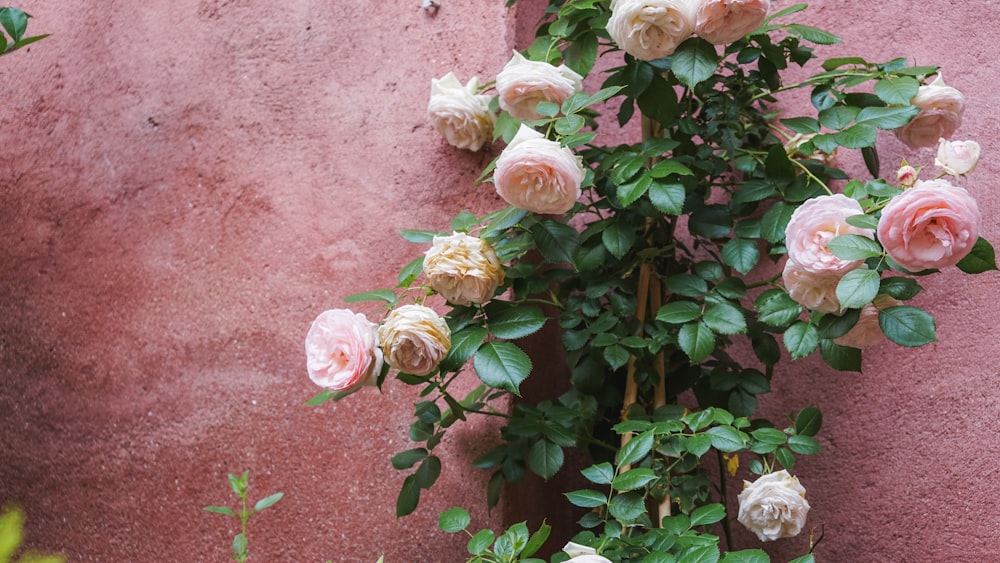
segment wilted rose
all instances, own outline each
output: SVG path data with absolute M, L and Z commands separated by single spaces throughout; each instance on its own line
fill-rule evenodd
M 391 367 L 401 372 L 421 376 L 431 374 L 446 356 L 451 347 L 450 330 L 445 320 L 432 309 L 425 306 L 412 304 L 398 307 L 389 314 L 378 329 L 378 335 L 385 358 Z
M 789 158 L 808 159 L 818 161 L 831 166 L 836 156 L 837 150 L 835 149 L 829 154 L 813 147 L 812 152 L 808 154 L 803 151 L 803 146 L 811 141 L 817 134 L 807 134 L 797 133 L 785 142 L 783 146 Z
M 890 307 L 899 306 L 900 302 L 887 295 L 877 295 L 873 302 L 863 307 L 860 312 L 858 321 L 847 333 L 833 340 L 837 345 L 863 348 L 878 342 L 882 339 L 883 334 L 878 321 L 879 311 Z
M 757 536 L 762 541 L 771 541 L 796 536 L 804 526 L 810 506 L 805 498 L 806 490 L 802 487 L 797 478 L 792 476 L 784 469 L 760 477 L 752 483 L 744 481 L 744 489 L 738 496 L 739 504 L 738 521 Z
M 908 187 L 912 186 L 917 181 L 918 175 L 918 171 L 912 166 L 902 165 L 897 172 L 897 180 L 901 186 Z
M 518 208 L 541 214 L 561 214 L 567 212 L 581 195 L 581 186 L 585 173 L 578 157 L 568 148 L 546 138 L 540 133 L 522 124 L 518 132 L 498 158 L 494 174 L 495 189 L 504 200 Z
M 787 260 L 782 275 L 784 286 L 793 300 L 809 310 L 827 313 L 840 313 L 840 303 L 836 295 L 836 288 L 843 274 L 838 273 L 814 274 L 804 269 L 791 260 Z
M 942 138 L 939 142 L 939 146 L 935 161 L 935 165 L 941 168 L 948 174 L 957 176 L 970 173 L 975 169 L 980 157 L 980 145 L 973 141 L 948 141 Z
M 383 358 L 378 342 L 375 325 L 362 314 L 345 309 L 335 309 L 322 312 L 312 323 L 305 340 L 308 373 L 313 382 L 320 386 L 338 391 L 352 391 L 364 385 L 373 385 L 382 368 Z
M 860 228 L 849 225 L 846 221 L 847 217 L 862 214 L 863 210 L 858 202 L 841 194 L 814 197 L 808 200 L 794 211 L 785 231 L 788 257 L 802 269 L 813 274 L 843 274 L 860 266 L 861 260 L 844 260 L 834 255 L 826 245 L 838 235 L 853 234 L 874 239 L 874 230 Z
M 940 138 L 949 138 L 960 126 L 965 107 L 965 96 L 958 90 L 944 84 L 942 75 L 938 74 L 935 80 L 930 84 L 920 86 L 917 94 L 909 103 L 922 109 L 908 124 L 894 131 L 899 139 L 912 149 L 936 145 Z
M 610 560 L 602 556 L 598 555 L 595 549 L 590 547 L 572 542 L 568 542 L 562 550 L 571 557 L 564 563 L 612 563 Z
M 491 299 L 497 288 L 504 280 L 504 271 L 494 250 L 485 240 L 462 233 L 457 232 L 450 236 L 434 236 L 432 247 L 424 255 L 423 270 L 427 277 L 429 285 L 449 302 L 456 305 L 467 306 L 473 303 L 481 304 Z
M 696 13 L 695 24 L 695 33 L 700 37 L 713 44 L 719 45 L 732 43 L 744 37 L 761 26 L 766 18 L 770 4 L 770 0 L 701 0 Z
M 930 181 L 917 181 L 914 187 L 893 198 L 883 210 L 877 229 L 878 238 L 891 259 L 907 270 L 915 272 L 955 265 L 969 253 L 978 239 L 981 226 L 981 216 L 975 199 L 964 189 L 954 186 L 946 180 L 939 179 Z
M 560 105 L 565 99 L 582 90 L 582 77 L 574 71 L 564 65 L 557 67 L 545 62 L 533 61 L 527 59 L 515 51 L 512 58 L 497 76 L 495 85 L 499 96 L 499 106 L 516 118 L 523 121 L 534 120 L 542 117 L 537 111 L 537 105 L 542 102 L 552 102 Z
M 607 24 L 607 30 L 611 37 L 620 48 L 639 60 L 655 60 L 672 54 L 680 44 L 694 32 L 694 12 L 696 8 L 691 0 L 613 0 L 611 4 L 611 16 Z
M 495 114 L 489 110 L 490 96 L 478 94 L 478 78 L 472 77 L 464 87 L 452 72 L 439 79 L 432 79 L 431 94 L 428 106 L 428 114 L 436 130 L 444 136 L 450 144 L 458 148 L 476 151 L 491 139 L 496 119 Z

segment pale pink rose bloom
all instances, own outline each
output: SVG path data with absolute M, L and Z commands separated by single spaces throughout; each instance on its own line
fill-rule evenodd
M 805 497 L 806 491 L 801 485 L 796 477 L 791 476 L 785 469 L 759 477 L 753 484 L 744 480 L 744 489 L 738 496 L 739 506 L 738 521 L 757 536 L 762 541 L 771 541 L 795 536 L 800 533 L 806 521 L 810 506 Z
M 451 347 L 450 330 L 445 320 L 434 311 L 426 306 L 412 304 L 398 307 L 387 316 L 378 330 L 378 335 L 385 358 L 391 367 L 401 372 L 421 376 L 428 375 L 434 371 L 447 354 Z
M 975 141 L 948 141 L 942 138 L 939 142 L 939 146 L 935 161 L 935 165 L 941 168 L 948 174 L 957 176 L 971 173 L 975 168 L 980 158 L 980 146 Z
M 456 305 L 467 306 L 474 303 L 481 304 L 490 300 L 498 287 L 504 280 L 504 271 L 494 250 L 485 240 L 462 233 L 457 232 L 450 236 L 434 236 L 432 247 L 426 253 L 423 262 L 423 272 L 427 276 L 429 285 L 449 302 Z
M 834 339 L 833 342 L 839 345 L 857 348 L 864 348 L 882 340 L 883 334 L 878 321 L 879 311 L 902 304 L 893 298 L 886 295 L 878 295 L 873 302 L 865 306 L 861 309 L 858 321 L 849 331 L 842 336 Z
M 598 555 L 595 549 L 585 545 L 569 542 L 561 549 L 571 557 L 564 563 L 612 563 L 610 560 L 602 556 Z
M 312 323 L 305 340 L 308 373 L 313 382 L 322 387 L 338 391 L 352 391 L 364 385 L 374 385 L 383 365 L 383 357 L 378 345 L 376 326 L 362 314 L 345 309 L 335 309 L 322 312 Z
M 551 102 L 559 104 L 572 95 L 582 90 L 582 76 L 563 64 L 557 67 L 545 62 L 533 61 L 527 59 L 515 51 L 511 59 L 497 76 L 495 84 L 498 94 L 499 106 L 517 119 L 527 121 L 538 119 L 542 117 L 537 111 L 537 105 L 541 102 Z
M 981 216 L 975 199 L 964 189 L 954 186 L 945 179 L 928 181 L 917 181 L 914 187 L 893 198 L 883 210 L 877 232 L 879 240 L 890 257 L 903 268 L 912 272 L 953 266 L 969 253 L 978 239 L 981 228 Z
M 619 47 L 637 59 L 646 61 L 658 59 L 672 54 L 683 41 L 694 33 L 694 13 L 696 8 L 694 0 L 613 0 L 611 4 L 611 16 L 606 27 L 610 36 Z
M 701 0 L 696 15 L 694 32 L 700 37 L 713 44 L 720 45 L 729 44 L 741 39 L 761 26 L 766 18 L 770 4 L 770 0 Z
M 901 186 L 910 187 L 917 181 L 918 175 L 918 171 L 913 166 L 903 165 L 897 172 L 897 181 Z
M 540 133 L 522 124 L 518 132 L 498 158 L 494 173 L 495 190 L 504 200 L 517 208 L 541 214 L 561 214 L 570 210 L 581 195 L 581 186 L 585 173 L 579 158 L 568 148 L 546 138 Z
M 858 202 L 841 194 L 814 197 L 808 200 L 795 210 L 785 230 L 787 254 L 801 269 L 813 274 L 843 274 L 860 266 L 861 260 L 845 260 L 837 257 L 827 248 L 827 244 L 839 235 L 852 234 L 874 239 L 874 230 L 850 226 L 846 221 L 847 217 L 862 214 L 863 210 Z
M 809 310 L 826 313 L 840 313 L 840 304 L 836 294 L 837 285 L 842 277 L 842 273 L 822 274 L 811 273 L 798 266 L 793 260 L 787 260 L 783 272 L 783 284 L 793 300 Z
M 940 138 L 949 138 L 960 126 L 965 107 L 965 97 L 959 90 L 945 85 L 940 72 L 932 83 L 920 87 L 917 94 L 909 103 L 921 108 L 920 113 L 907 124 L 895 131 L 897 137 L 911 149 L 934 146 Z
M 496 118 L 495 114 L 489 109 L 490 96 L 478 94 L 478 78 L 472 77 L 464 87 L 453 73 L 449 73 L 439 79 L 432 79 L 431 94 L 428 105 L 428 114 L 435 129 L 445 137 L 450 144 L 458 148 L 477 151 L 486 143 L 491 140 Z

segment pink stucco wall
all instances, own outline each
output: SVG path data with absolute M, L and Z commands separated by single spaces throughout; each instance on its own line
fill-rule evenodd
M 390 454 L 408 447 L 407 429 L 415 393 L 398 384 L 315 409 L 303 405 L 317 390 L 305 376 L 300 342 L 312 317 L 356 291 L 393 285 L 395 272 L 420 251 L 394 234 L 401 227 L 443 229 L 458 210 L 489 211 L 501 205 L 491 189 L 472 182 L 494 154 L 453 150 L 428 126 L 424 113 L 430 78 L 450 71 L 490 79 L 531 32 L 533 15 L 504 10 L 503 3 L 446 1 L 435 18 L 419 9 L 419 0 L 363 2 L 228 0 L 25 0 L 19 5 L 35 16 L 28 30 L 54 36 L 0 61 L 4 90 L 0 121 L 0 501 L 24 505 L 33 546 L 66 552 L 73 561 L 224 561 L 234 528 L 222 517 L 200 511 L 201 506 L 231 502 L 224 474 L 250 469 L 252 497 L 283 490 L 287 497 L 250 527 L 251 561 L 375 561 L 461 561 L 466 539 L 434 532 L 437 511 L 459 503 L 474 508 L 474 525 L 495 526 L 530 509 L 536 497 L 512 490 L 518 501 L 488 516 L 481 500 L 486 477 L 466 463 L 492 443 L 494 427 L 480 422 L 450 435 L 442 480 L 424 500 L 419 515 L 396 521 L 392 513 L 401 475 L 388 464 Z M 884 343 L 866 353 L 865 375 L 835 373 L 813 360 L 782 364 L 764 408 L 772 417 L 808 402 L 824 408 L 823 453 L 802 460 L 796 471 L 809 492 L 820 561 L 998 561 L 1000 422 L 997 273 L 969 278 L 950 273 L 925 280 L 919 304 L 936 313 L 940 342 L 914 351 Z M 942 64 L 948 83 L 967 93 L 968 109 L 959 137 L 978 140 L 985 156 L 968 187 L 982 206 L 985 235 L 1000 244 L 997 86 L 1000 70 L 995 47 L 1000 5 L 991 0 L 920 3 L 892 0 L 876 3 L 821 0 L 804 15 L 806 22 L 840 32 L 846 44 L 821 49 L 823 57 L 857 53 L 875 61 L 907 55 L 920 64 Z M 887 135 L 880 140 L 884 166 L 892 167 L 903 155 L 902 144 Z M 783 561 L 802 549 L 803 537 L 767 548 Z

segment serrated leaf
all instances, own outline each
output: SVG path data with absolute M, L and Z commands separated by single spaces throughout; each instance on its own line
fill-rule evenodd
M 657 162 L 650 170 L 648 175 L 657 179 L 666 177 L 673 174 L 680 175 L 692 175 L 693 171 L 685 165 L 675 160 L 668 159 Z
M 630 522 L 636 520 L 646 512 L 644 498 L 645 497 L 633 492 L 626 493 L 614 496 L 610 501 L 608 509 L 612 517 L 625 522 Z
M 361 292 L 350 295 L 342 299 L 346 303 L 352 303 L 370 301 L 380 301 L 389 303 L 393 303 L 397 300 L 396 291 L 389 289 L 382 290 L 378 290 Z
M 406 229 L 399 231 L 402 237 L 409 242 L 421 244 L 432 242 L 435 236 L 442 236 L 442 233 L 433 231 L 419 230 Z
M 722 520 L 726 517 L 726 512 L 725 507 L 721 504 L 713 503 L 696 508 L 690 515 L 690 526 L 695 526 L 713 524 Z
M 757 441 L 774 445 L 782 445 L 786 443 L 788 436 L 780 430 L 773 428 L 768 428 L 760 428 L 751 432 L 751 436 Z
M 921 309 L 910 306 L 898 306 L 887 308 L 879 311 L 879 326 L 888 339 L 901 346 L 908 347 L 916 347 L 937 341 L 935 321 L 931 315 Z
M 719 59 L 715 46 L 701 38 L 693 37 L 684 41 L 674 52 L 671 61 L 671 70 L 680 82 L 686 86 L 692 87 L 712 76 L 715 72 Z
M 734 238 L 727 242 L 722 249 L 723 262 L 732 267 L 742 274 L 747 274 L 755 267 L 759 260 L 760 254 L 756 241 L 744 238 Z
M 550 479 L 562 467 L 564 460 L 564 456 L 563 449 L 557 444 L 544 440 L 538 440 L 530 448 L 527 460 L 529 466 L 534 473 L 546 480 Z
M 747 441 L 747 435 L 736 429 L 730 426 L 715 426 L 707 430 L 706 433 L 710 438 L 713 447 L 722 452 L 735 452 L 744 448 Z
M 813 352 L 817 347 L 819 343 L 819 337 L 816 328 L 809 323 L 798 321 L 787 328 L 783 336 L 783 340 L 786 348 L 793 359 L 798 359 L 806 356 Z
M 408 469 L 428 456 L 428 451 L 424 448 L 415 448 L 397 453 L 390 459 L 391 463 L 395 469 L 400 470 Z
M 872 302 L 878 293 L 880 285 L 880 273 L 874 270 L 862 269 L 856 269 L 845 274 L 837 284 L 836 295 L 842 309 L 855 308 L 860 308 Z
M 552 262 L 561 262 L 573 265 L 573 256 L 579 244 L 579 233 L 568 225 L 554 221 L 547 220 L 539 223 L 532 229 L 532 234 L 539 252 L 548 260 Z
M 396 517 L 402 517 L 408 515 L 414 511 L 419 502 L 420 492 L 420 488 L 416 483 L 414 476 L 410 475 L 405 478 L 400 491 L 397 497 L 396 508 Z
M 414 479 L 414 483 L 419 487 L 423 489 L 429 489 L 436 481 L 440 475 L 442 467 L 441 460 L 437 457 L 432 455 L 425 458 L 416 471 L 411 475 Z
M 684 448 L 690 453 L 699 457 L 703 455 L 711 448 L 712 444 L 711 437 L 706 434 L 700 433 L 689 437 L 683 441 Z
M 871 127 L 888 130 L 896 129 L 905 125 L 921 111 L 918 106 L 908 106 L 874 107 L 867 107 L 862 109 L 857 115 L 855 120 L 857 125 L 867 125 Z
M 459 507 L 455 507 L 440 513 L 438 519 L 438 527 L 443 531 L 450 533 L 455 533 L 466 529 L 471 522 L 470 514 L 463 508 Z
M 492 303 L 486 308 L 489 330 L 493 336 L 507 340 L 513 340 L 525 337 L 535 333 L 543 327 L 547 319 L 540 308 L 532 306 L 518 306 L 492 307 Z
M 875 83 L 874 90 L 875 94 L 886 103 L 892 105 L 908 105 L 911 99 L 917 94 L 920 84 L 916 79 L 908 76 L 904 76 L 882 79 Z
M 744 550 L 729 552 L 723 556 L 721 563 L 770 563 L 771 560 L 767 553 L 758 549 Z
M 659 477 L 652 469 L 646 468 L 634 468 L 617 476 L 613 481 L 612 488 L 619 491 L 629 491 L 642 488 Z
M 636 239 L 636 234 L 634 229 L 630 224 L 623 222 L 612 222 L 606 227 L 602 233 L 602 242 L 611 254 L 620 259 L 628 253 Z
M 875 127 L 868 123 L 857 123 L 850 127 L 833 135 L 834 140 L 841 146 L 846 148 L 857 149 L 873 146 L 877 139 L 877 133 Z
M 726 302 L 720 302 L 716 303 L 711 303 L 707 305 L 703 318 L 704 323 L 714 332 L 719 334 L 728 335 L 739 334 L 747 331 L 747 327 L 746 320 L 742 309 Z
M 847 127 L 855 118 L 859 114 L 860 108 L 849 106 L 841 106 L 837 105 L 821 111 L 818 115 L 820 123 L 825 127 L 829 129 L 838 131 Z
M 519 386 L 530 373 L 532 365 L 530 359 L 520 348 L 508 342 L 487 342 L 481 346 L 474 356 L 474 365 L 476 373 L 483 382 L 492 387 L 506 390 L 519 395 Z
M 620 185 L 619 184 L 617 194 L 622 205 L 626 207 L 630 206 L 647 192 L 654 179 L 648 175 L 642 175 L 636 181 Z
M 564 493 L 570 503 L 576 506 L 584 508 L 592 508 L 605 505 L 608 501 L 608 495 L 595 490 L 578 490 Z
M 545 561 L 540 559 L 523 559 L 523 557 L 527 557 L 532 555 L 538 551 L 544 544 L 550 535 L 552 527 L 542 522 L 538 530 L 533 534 L 525 545 L 521 553 L 523 563 L 535 562 L 538 563 L 545 563 Z
M 667 184 L 654 181 L 649 187 L 648 192 L 648 197 L 655 208 L 662 213 L 669 215 L 680 215 L 683 209 L 683 205 L 686 197 L 686 191 L 684 185 L 675 183 Z
M 794 117 L 796 118 L 781 119 L 780 122 L 793 132 L 804 134 L 816 134 L 820 132 L 821 128 L 817 120 L 809 117 Z
M 463 329 L 452 334 L 451 339 L 451 348 L 441 364 L 441 371 L 456 371 L 462 367 L 468 360 L 478 350 L 485 340 L 488 333 L 487 329 L 477 326 L 471 326 Z
M 803 308 L 784 291 L 780 289 L 772 289 L 764 292 L 754 301 L 754 306 L 759 312 L 759 320 L 771 326 L 778 327 L 787 326 L 800 316 Z
M 484 553 L 495 540 L 495 535 L 493 531 L 489 529 L 482 529 L 474 535 L 470 539 L 467 545 L 467 549 L 471 555 L 479 555 Z
M 701 315 L 701 306 L 695 302 L 687 301 L 674 301 L 663 306 L 658 310 L 655 320 L 672 324 L 681 324 L 698 319 Z
M 863 214 L 858 214 L 847 217 L 845 220 L 849 225 L 860 228 L 869 229 L 877 229 L 878 221 L 874 216 Z
M 982 237 L 979 237 L 969 254 L 960 260 L 956 265 L 963 272 L 971 274 L 977 274 L 998 269 L 996 264 L 995 251 L 989 241 Z
M 639 461 L 648 455 L 652 448 L 655 435 L 651 432 L 643 432 L 630 440 L 618 450 L 616 457 L 618 466 L 627 465 L 632 464 Z
M 815 407 L 806 407 L 801 410 L 796 417 L 795 422 L 795 430 L 796 434 L 806 436 L 814 436 L 821 428 L 823 419 L 821 411 Z
M 616 370 L 624 366 L 628 361 L 630 354 L 624 347 L 617 345 L 611 345 L 604 349 L 603 356 L 613 370 Z
M 829 241 L 826 246 L 835 256 L 844 260 L 864 260 L 868 258 L 880 256 L 883 254 L 882 248 L 876 241 L 864 236 L 853 234 L 844 234 L 836 237 Z
M 687 354 L 691 362 L 696 363 L 702 361 L 711 355 L 715 349 L 716 339 L 715 335 L 708 325 L 701 321 L 688 323 L 682 326 L 678 333 L 678 344 L 683 351 Z
M 831 340 L 823 339 L 820 344 L 821 356 L 825 363 L 831 367 L 840 371 L 862 372 L 862 359 L 861 350 L 846 346 L 842 346 L 837 344 Z
M 809 455 L 817 453 L 821 450 L 821 446 L 815 439 L 810 436 L 800 435 L 794 435 L 788 438 L 788 446 L 793 452 L 804 455 Z
M 799 36 L 811 42 L 822 45 L 828 45 L 842 42 L 841 38 L 833 34 L 811 26 L 800 24 L 790 24 L 788 27 L 789 32 Z
M 777 449 L 774 453 L 776 460 L 786 469 L 790 470 L 794 468 L 795 462 L 795 458 L 791 451 L 786 447 L 782 447 Z

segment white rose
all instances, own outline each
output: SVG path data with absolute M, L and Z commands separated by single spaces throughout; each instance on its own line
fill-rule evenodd
M 757 536 L 762 541 L 770 541 L 782 538 L 792 537 L 798 534 L 804 526 L 810 506 L 805 497 L 806 492 L 796 477 L 791 476 L 785 469 L 761 477 L 752 483 L 744 481 L 744 490 L 738 495 L 739 505 L 738 521 Z
M 564 563 L 612 563 L 610 560 L 602 556 L 598 555 L 595 549 L 590 547 L 572 542 L 568 542 L 562 550 L 571 557 Z
M 478 94 L 478 78 L 472 77 L 464 87 L 452 72 L 439 79 L 432 79 L 431 94 L 428 106 L 428 114 L 436 130 L 444 136 L 450 144 L 458 148 L 477 151 L 492 138 L 496 115 L 489 109 L 490 96 Z
M 457 232 L 450 236 L 434 236 L 432 247 L 424 255 L 423 270 L 427 277 L 429 285 L 449 302 L 456 305 L 467 306 L 473 303 L 481 304 L 491 299 L 497 288 L 504 280 L 504 271 L 494 250 L 486 241 L 463 233 Z
M 697 7 L 695 0 L 614 0 L 611 5 L 612 14 L 606 26 L 611 37 L 620 48 L 639 60 L 655 60 L 672 54 L 680 44 L 694 32 L 695 11 Z
M 386 318 L 378 329 L 378 334 L 384 356 L 391 367 L 401 372 L 421 376 L 428 375 L 434 371 L 447 354 L 451 346 L 450 330 L 444 319 L 432 309 L 421 305 L 404 305 L 393 310 Z
M 556 67 L 548 63 L 528 60 L 515 51 L 511 59 L 497 76 L 495 84 L 499 98 L 499 106 L 518 120 L 527 121 L 538 119 L 542 117 L 537 111 L 537 105 L 545 101 L 560 104 L 572 95 L 582 90 L 582 76 L 564 65 Z
M 935 161 L 935 165 L 941 168 L 948 174 L 956 176 L 971 173 L 977 165 L 980 155 L 980 146 L 975 141 L 951 141 L 951 143 L 942 137 L 939 141 L 939 146 Z
M 568 148 L 546 138 L 540 133 L 522 124 L 518 132 L 498 158 L 494 174 L 495 189 L 504 200 L 517 208 L 541 214 L 561 214 L 570 210 L 581 195 L 581 185 L 585 175 L 579 158 Z

